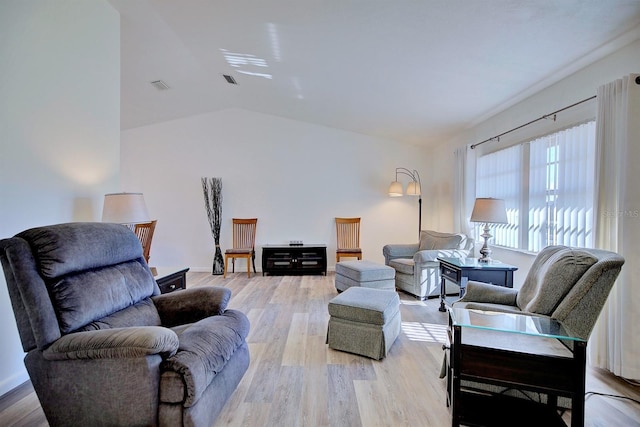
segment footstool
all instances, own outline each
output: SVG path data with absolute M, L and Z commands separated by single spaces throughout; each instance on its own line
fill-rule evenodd
M 364 287 L 382 289 L 395 290 L 395 269 L 388 266 L 364 260 L 357 261 L 345 261 L 337 263 L 335 269 L 336 273 L 335 278 L 335 287 L 340 292 L 352 287 Z
M 329 301 L 328 308 L 330 318 L 328 323 L 327 340 L 329 348 L 356 354 L 379 360 L 385 357 L 401 331 L 401 320 L 398 295 L 395 291 L 358 287 L 351 287 Z

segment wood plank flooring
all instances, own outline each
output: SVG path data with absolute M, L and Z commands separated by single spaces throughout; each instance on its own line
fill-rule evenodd
M 227 279 L 205 273 L 189 272 L 187 277 L 188 287 L 213 285 L 229 287 L 234 293 L 229 307 L 243 311 L 251 320 L 251 331 L 248 339 L 251 355 L 251 364 L 242 381 L 213 426 L 446 426 L 451 424 L 450 414 L 445 404 L 445 383 L 439 377 L 446 331 L 446 314 L 439 312 L 437 299 L 421 302 L 401 293 L 402 332 L 385 359 L 378 361 L 328 349 L 325 343 L 328 318 L 327 303 L 336 295 L 333 273 L 326 276 L 299 276 L 263 277 L 257 274 L 248 279 L 245 273 L 229 274 Z M 640 426 L 640 405 L 623 399 L 588 394 L 586 401 L 586 427 Z M 48 426 L 30 384 L 26 384 L 0 398 L 0 426 Z M 602 370 L 588 369 L 586 390 L 640 399 L 640 389 Z

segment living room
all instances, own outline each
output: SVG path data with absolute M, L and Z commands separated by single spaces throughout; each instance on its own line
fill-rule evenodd
M 8 41 L 7 79 L 3 81 L 3 131 L 0 237 L 8 237 L 28 227 L 70 221 L 100 221 L 104 194 L 121 191 L 143 192 L 149 211 L 158 222 L 151 255 L 151 265 L 164 266 L 187 265 L 194 271 L 211 270 L 213 243 L 202 200 L 201 176 L 223 178 L 223 217 L 221 247 L 229 247 L 231 241 L 230 224 L 232 217 L 258 217 L 257 246 L 294 240 L 327 244 L 329 254 L 335 246 L 334 216 L 362 216 L 362 248 L 367 260 L 383 263 L 383 244 L 417 242 L 418 205 L 415 197 L 389 198 L 386 193 L 397 166 L 419 170 L 423 182 L 422 228 L 454 232 L 454 149 L 489 138 L 547 113 L 594 95 L 599 86 L 640 70 L 640 27 L 631 28 L 614 44 L 592 52 L 580 61 L 559 71 L 552 85 L 540 82 L 518 102 L 429 147 L 359 133 L 232 106 L 221 110 L 121 130 L 121 92 L 128 89 L 121 84 L 121 17 L 109 1 L 49 3 L 28 2 L 0 15 L 2 38 Z M 0 321 L 5 352 L 0 356 L 0 396 L 28 379 L 3 277 L 0 281 Z M 521 284 L 534 255 L 495 248 L 493 257 L 518 266 L 515 282 Z M 537 135 L 547 127 L 584 120 L 595 115 L 594 102 L 529 131 Z M 506 145 L 524 136 L 519 132 L 494 143 Z

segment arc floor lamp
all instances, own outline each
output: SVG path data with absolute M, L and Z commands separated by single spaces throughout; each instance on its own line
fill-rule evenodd
M 416 170 L 410 170 L 406 168 L 399 167 L 395 169 L 395 180 L 390 184 L 388 192 L 389 196 L 394 197 L 400 197 L 404 195 L 418 196 L 419 207 L 418 228 L 418 237 L 419 239 L 421 228 L 421 213 L 422 207 L 421 186 L 421 182 L 419 174 Z M 408 176 L 411 180 L 408 184 L 405 192 L 402 184 L 398 180 L 398 176 L 399 174 Z

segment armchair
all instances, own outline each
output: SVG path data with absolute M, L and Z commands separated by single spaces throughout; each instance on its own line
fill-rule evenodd
M 539 252 L 520 289 L 503 288 L 480 282 L 468 281 L 464 297 L 454 303 L 455 307 L 490 311 L 511 312 L 550 317 L 561 321 L 571 332 L 584 339 L 588 339 L 595 323 L 613 285 L 624 263 L 624 258 L 616 253 L 604 250 L 558 246 L 548 246 Z
M 232 294 L 229 289 L 217 287 L 194 288 L 162 295 L 143 256 L 141 244 L 135 234 L 125 226 L 107 223 L 68 223 L 30 229 L 0 241 L 0 256 L 25 356 L 24 362 L 50 426 L 182 425 L 210 427 L 248 368 L 249 354 L 246 338 L 250 323 L 242 312 L 226 308 Z
M 418 299 L 423 300 L 429 297 L 436 297 L 440 295 L 440 281 L 438 257 L 455 257 L 464 258 L 473 256 L 474 239 L 462 234 L 442 233 L 423 229 L 420 234 L 420 242 L 412 244 L 388 244 L 383 247 L 383 254 L 385 258 L 385 264 L 392 267 L 396 270 L 395 280 L 396 288 L 414 296 Z M 456 293 L 460 290 L 455 284 L 447 283 L 446 293 Z

